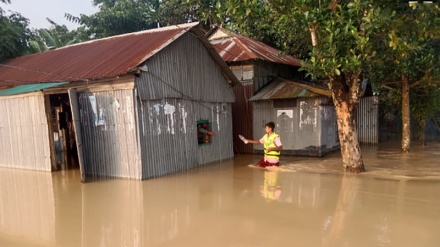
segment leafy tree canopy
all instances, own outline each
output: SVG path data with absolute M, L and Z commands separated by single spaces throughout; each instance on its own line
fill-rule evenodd
M 6 15 L 4 11 L 0 9 L 0 62 L 8 59 L 26 54 L 28 51 L 28 41 L 31 36 L 31 32 L 28 26 L 30 21 L 21 15 L 21 14 L 14 12 L 8 15 Z
M 154 28 L 158 26 L 158 9 L 160 4 L 160 0 L 93 0 L 93 4 L 99 8 L 98 12 L 91 15 L 86 15 L 82 14 L 78 17 L 66 14 L 67 19 L 80 24 L 83 26 L 82 32 L 84 32 L 83 37 L 88 36 L 91 38 L 101 38 L 126 33 L 149 29 Z
M 69 31 L 65 25 L 60 25 L 48 18 L 47 17 L 48 22 L 52 25 L 47 29 L 43 28 L 34 31 L 33 36 L 29 44 L 31 48 L 32 52 L 40 52 L 65 46 L 82 41 L 79 35 L 78 30 Z

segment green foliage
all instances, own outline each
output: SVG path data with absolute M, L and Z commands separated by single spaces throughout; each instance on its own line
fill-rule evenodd
M 9 15 L 5 15 L 5 14 L 1 9 L 0 14 L 0 62 L 15 57 L 26 54 L 28 51 L 28 41 L 31 35 L 31 32 L 28 27 L 29 21 L 18 13 L 15 12 Z
M 417 121 L 425 120 L 425 119 L 434 117 L 436 113 L 440 111 L 440 88 L 437 86 L 431 86 L 421 89 L 411 90 L 410 99 L 411 97 L 410 106 L 411 112 L 414 117 Z
M 39 29 L 34 32 L 31 41 L 29 42 L 32 52 L 41 52 L 52 49 L 58 48 L 79 42 L 81 41 L 78 34 L 78 30 L 69 31 L 65 25 L 60 25 L 47 18 L 48 22 L 52 25 L 47 29 Z
M 199 1 L 193 0 L 167 0 L 160 3 L 159 12 L 159 18 L 161 25 L 173 25 L 182 23 L 193 22 L 200 22 L 207 29 L 209 29 L 211 25 L 222 25 L 228 22 L 229 18 L 226 12 L 226 0 L 203 0 Z
M 229 21 L 227 24 L 230 29 L 260 41 L 296 57 L 303 58 L 307 57 L 310 50 L 310 37 L 308 29 L 304 28 L 303 21 L 293 10 L 289 1 L 282 0 L 262 1 L 248 0 L 250 1 L 230 0 L 227 2 Z
M 315 77 L 324 77 L 328 78 L 337 77 L 344 73 L 345 75 L 360 74 L 374 58 L 376 54 L 373 40 L 378 30 L 380 30 L 380 15 L 381 9 L 373 6 L 371 1 L 363 1 L 359 0 L 331 7 L 323 8 L 312 8 L 303 10 L 303 17 L 308 23 L 310 29 L 316 27 L 318 40 L 316 46 L 312 48 L 309 61 L 305 64 L 305 68 L 309 73 Z M 300 6 L 297 10 L 304 9 Z M 332 4 L 329 0 L 327 4 Z
M 158 26 L 158 12 L 160 1 L 158 0 L 93 0 L 94 5 L 99 7 L 99 11 L 91 15 L 86 15 L 82 14 L 78 17 L 66 14 L 67 19 L 82 25 L 82 37 L 99 38 L 154 28 Z
M 377 41 L 376 49 L 379 55 L 377 61 L 370 67 L 371 81 L 374 82 L 377 88 L 381 87 L 397 93 L 383 92 L 380 96 L 390 104 L 401 99 L 401 81 L 402 75 L 406 75 L 409 79 L 410 87 L 410 107 L 412 115 L 419 121 L 432 116 L 436 112 L 440 110 L 440 106 L 438 90 L 439 86 L 439 79 L 440 41 L 435 39 L 436 31 L 440 28 L 439 21 L 440 13 L 438 5 L 415 4 L 411 6 L 407 4 L 397 2 L 393 2 L 394 9 L 388 9 L 389 13 L 394 10 L 394 13 L 385 27 L 386 33 L 383 38 Z M 391 94 L 396 96 L 391 97 L 387 97 Z

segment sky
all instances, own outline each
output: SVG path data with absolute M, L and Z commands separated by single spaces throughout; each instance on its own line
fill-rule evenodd
M 6 11 L 10 10 L 18 12 L 23 16 L 29 19 L 31 28 L 46 28 L 50 27 L 50 23 L 46 20 L 46 16 L 60 25 L 66 25 L 70 30 L 75 29 L 78 25 L 67 20 L 64 16 L 65 12 L 79 17 L 79 14 L 84 14 L 89 15 L 96 12 L 97 8 L 92 5 L 92 0 L 11 0 L 11 4 L 6 4 L 0 3 L 0 7 Z

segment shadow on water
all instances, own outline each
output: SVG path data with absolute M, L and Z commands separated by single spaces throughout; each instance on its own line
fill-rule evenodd
M 259 161 L 259 155 L 243 155 L 215 164 L 146 181 L 137 181 L 113 179 L 81 183 L 78 169 L 52 173 L 0 169 L 0 246 L 80 246 L 84 247 L 107 246 L 301 246 L 438 246 L 440 236 L 437 232 L 440 226 L 440 180 L 436 175 L 439 171 L 439 145 L 420 149 L 414 148 L 410 155 L 401 155 L 398 148 L 382 146 L 365 150 L 364 157 L 368 172 L 359 175 L 343 174 L 338 153 L 322 158 L 282 157 L 282 168 L 264 170 L 249 168 L 248 165 Z

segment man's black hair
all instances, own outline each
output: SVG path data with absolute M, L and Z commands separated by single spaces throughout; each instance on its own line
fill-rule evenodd
M 265 127 L 268 127 L 272 129 L 273 132 L 275 128 L 275 126 L 274 122 L 269 122 L 265 124 Z

